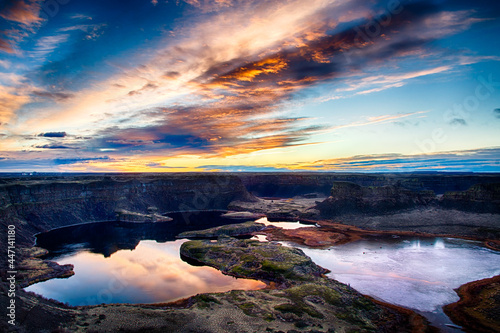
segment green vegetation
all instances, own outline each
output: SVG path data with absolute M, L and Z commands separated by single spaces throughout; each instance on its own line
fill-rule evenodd
M 270 243 L 261 243 L 257 241 L 249 240 L 240 240 L 229 237 L 220 237 L 217 243 L 213 243 L 209 241 L 196 240 L 187 242 L 182 245 L 180 252 L 185 257 L 196 260 L 221 270 L 227 274 L 234 275 L 240 277 L 260 279 L 264 281 L 282 283 L 292 285 L 298 282 L 309 281 L 314 281 L 326 271 L 317 265 L 299 249 L 290 248 Z
M 307 303 L 323 303 L 325 302 L 331 305 L 338 306 L 341 304 L 341 295 L 335 290 L 325 285 L 319 284 L 306 283 L 306 284 L 299 285 L 285 290 L 284 295 L 293 303 L 287 303 L 276 306 L 275 309 L 282 312 L 293 313 L 301 317 L 304 312 L 308 314 L 312 317 L 319 318 L 323 318 L 323 314 L 317 311 L 313 306 Z
M 374 332 L 377 328 L 376 322 L 395 319 L 385 310 L 347 286 L 323 276 L 325 270 L 317 265 L 299 249 L 286 247 L 273 243 L 262 243 L 251 240 L 240 240 L 222 235 L 215 243 L 208 240 L 195 240 L 184 243 L 181 248 L 181 254 L 186 257 L 216 268 L 227 274 L 239 277 L 258 279 L 269 283 L 274 281 L 276 289 L 249 292 L 245 291 L 233 291 L 225 294 L 220 299 L 240 309 L 245 315 L 269 322 L 279 319 L 293 324 L 295 328 L 302 329 L 315 325 L 320 321 L 333 321 L 337 323 L 344 323 L 349 327 L 355 327 L 357 332 Z M 209 295 L 205 300 L 197 296 L 198 307 L 209 308 L 214 301 Z M 393 325 L 400 325 L 395 321 Z
M 199 294 L 193 297 L 193 298 L 196 302 L 197 306 L 202 309 L 209 308 L 210 308 L 211 304 L 211 303 L 220 304 L 222 303 L 218 300 L 218 299 L 213 296 L 212 296 L 209 294 Z
M 255 303 L 251 302 L 247 302 L 237 305 L 243 312 L 244 313 L 249 316 L 257 317 L 257 316 L 261 311 L 260 309 Z
M 249 234 L 259 231 L 265 228 L 264 224 L 251 221 L 247 222 L 220 226 L 203 230 L 191 231 L 187 231 L 179 234 L 176 238 L 216 238 L 220 236 L 237 236 Z

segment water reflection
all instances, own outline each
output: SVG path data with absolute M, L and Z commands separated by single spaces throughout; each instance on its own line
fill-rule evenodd
M 314 224 L 302 222 L 300 221 L 293 222 L 275 221 L 270 222 L 266 217 L 264 217 L 254 221 L 257 222 L 262 223 L 267 226 L 273 226 L 285 229 L 290 229 L 288 230 L 314 226 Z
M 431 317 L 440 322 L 437 324 L 449 323 L 449 319 L 442 313 L 441 306 L 454 302 L 459 299 L 453 289 L 465 283 L 472 281 L 494 276 L 500 274 L 500 253 L 485 248 L 478 242 L 447 238 L 409 238 L 407 239 L 380 239 L 364 240 L 334 247 L 324 250 L 301 247 L 305 253 L 309 256 L 318 264 L 330 270 L 329 276 L 337 280 L 350 285 L 362 293 L 373 296 L 384 301 L 417 310 L 423 313 L 435 313 Z M 288 244 L 294 246 L 298 244 Z
M 264 283 L 255 280 L 239 279 L 224 275 L 214 268 L 203 266 L 192 266 L 180 259 L 179 250 L 182 243 L 187 240 L 174 239 L 182 231 L 208 228 L 228 221 L 217 218 L 221 213 L 205 213 L 198 216 L 199 221 L 191 217 L 191 223 L 187 224 L 179 218 L 171 222 L 139 224 L 129 223 L 97 223 L 58 229 L 38 236 L 37 244 L 50 250 L 50 258 L 61 264 L 74 264 L 75 275 L 67 279 L 54 279 L 29 286 L 26 290 L 73 305 L 91 305 L 105 303 L 145 303 L 166 302 L 194 295 L 198 293 L 259 289 L 265 287 Z
M 26 290 L 35 292 L 45 296 L 74 305 L 86 305 L 106 303 L 149 303 L 171 301 L 199 293 L 212 292 L 220 292 L 239 289 L 246 290 L 263 288 L 265 285 L 259 281 L 239 279 L 224 275 L 214 268 L 203 266 L 192 266 L 179 259 L 179 246 L 187 240 L 179 240 L 162 244 L 152 241 L 141 241 L 134 251 L 121 250 L 106 258 L 99 254 L 83 251 L 56 260 L 61 264 L 71 263 L 75 265 L 75 275 L 67 279 L 54 279 L 30 286 Z
M 92 223 L 60 228 L 44 233 L 37 235 L 37 245 L 45 248 L 51 252 L 47 258 L 53 258 L 78 252 L 84 249 L 94 253 L 102 254 L 107 257 L 120 250 L 126 249 L 131 250 L 135 249 L 141 240 L 153 240 L 160 242 L 175 241 L 175 236 L 184 231 L 199 230 L 232 223 L 232 221 L 219 217 L 224 211 L 210 211 L 212 212 L 174 213 L 169 215 L 174 221 L 162 223 L 146 223 L 112 222 Z

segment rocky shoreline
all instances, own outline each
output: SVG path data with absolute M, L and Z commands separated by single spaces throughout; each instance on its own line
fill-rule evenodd
M 500 275 L 491 278 L 470 282 L 459 287 L 456 291 L 460 298 L 458 302 L 447 305 L 443 308 L 445 313 L 456 323 L 466 328 L 466 332 L 477 332 L 481 333 L 496 332 L 500 332 Z
M 297 299 L 290 300 L 286 290 L 308 283 L 307 292 L 301 293 L 315 296 L 313 291 L 319 288 L 338 288 L 339 283 L 322 276 L 326 271 L 310 262 L 306 266 L 312 265 L 313 269 L 300 269 L 301 265 L 280 253 L 290 249 L 271 243 L 261 243 L 249 240 L 238 240 L 228 236 L 229 233 L 234 236 L 254 234 L 266 234 L 269 240 L 287 240 L 313 247 L 325 247 L 342 244 L 373 235 L 390 237 L 397 236 L 408 236 L 433 237 L 437 235 L 402 231 L 385 231 L 367 230 L 326 220 L 308 221 L 317 223 L 321 227 L 306 227 L 287 230 L 274 227 L 264 228 L 262 223 L 249 222 L 197 231 L 188 236 L 195 238 L 219 238 L 216 243 L 208 241 L 192 241 L 184 244 L 181 250 L 181 256 L 216 268 L 226 274 L 241 278 L 252 278 L 266 282 L 268 286 L 267 290 L 247 291 L 198 295 L 171 303 L 151 305 L 107 305 L 84 307 L 68 307 L 62 304 L 52 304 L 58 309 L 55 313 L 70 310 L 76 320 L 71 320 L 63 326 L 75 332 L 102 331 L 120 329 L 132 332 L 144 329 L 140 324 L 136 330 L 123 324 L 123 314 L 134 317 L 156 327 L 143 317 L 146 313 L 162 310 L 164 316 L 168 315 L 169 321 L 181 326 L 175 329 L 172 325 L 167 328 L 173 332 L 183 332 L 180 327 L 189 327 L 196 332 L 195 328 L 172 319 L 178 311 L 201 317 L 207 311 L 212 311 L 211 316 L 217 317 L 234 307 L 239 308 L 245 316 L 256 317 L 262 316 L 262 322 L 246 322 L 247 328 L 268 328 L 272 331 L 292 332 L 297 329 L 297 325 L 312 328 L 322 324 L 323 318 L 312 317 L 307 311 L 300 314 L 286 311 L 290 307 L 284 306 L 285 316 L 281 311 L 279 306 L 291 302 L 295 308 Z M 481 314 L 485 307 L 485 299 L 489 300 L 490 311 L 498 308 L 498 295 L 496 305 L 491 307 L 491 297 L 478 296 L 485 288 L 489 294 L 500 295 L 500 275 L 495 278 L 472 282 L 460 287 L 458 291 L 462 301 L 445 307 L 446 312 L 454 322 L 462 326 L 468 331 L 488 332 L 499 323 L 491 318 L 487 321 Z M 358 332 L 371 331 L 376 325 L 381 325 L 377 331 L 395 332 L 397 327 L 398 332 L 438 332 L 425 319 L 413 311 L 356 294 L 356 297 L 363 297 L 388 312 L 383 315 L 378 314 L 378 320 L 370 321 L 370 327 L 358 327 L 349 320 L 360 321 L 354 317 L 346 321 L 336 317 L 337 310 L 325 309 L 325 300 L 320 300 L 322 313 L 326 310 L 331 321 L 336 323 L 337 330 L 341 327 L 350 327 Z M 24 287 L 46 279 L 67 277 L 73 274 L 71 265 L 60 266 L 54 263 L 38 259 L 47 252 L 39 247 L 24 250 L 23 270 L 19 286 Z M 267 262 L 267 267 L 273 267 L 268 271 L 262 271 L 263 258 L 255 253 L 265 253 L 271 263 Z M 225 250 L 226 258 L 216 251 L 206 257 L 210 251 L 199 251 L 203 248 L 217 248 Z M 285 268 L 272 265 L 272 260 L 281 257 L 280 261 L 289 264 Z M 356 291 L 344 286 L 340 290 L 344 298 L 346 291 L 351 296 Z M 298 266 L 298 276 L 289 273 L 288 270 Z M 28 294 L 24 298 L 35 300 L 40 297 Z M 284 320 L 285 324 L 269 325 L 277 320 Z M 159 325 L 152 331 L 166 329 L 164 324 Z M 227 320 L 227 329 L 231 328 L 235 321 Z M 275 293 L 282 290 L 286 291 L 278 297 Z M 36 301 L 37 306 L 50 303 Z M 306 301 L 308 306 L 317 304 Z M 321 333 L 329 330 L 316 330 Z
M 168 304 L 144 305 L 119 304 L 84 307 L 71 307 L 24 291 L 22 287 L 46 279 L 71 276 L 74 272 L 71 265 L 61 265 L 40 259 L 44 251 L 31 247 L 34 234 L 67 225 L 113 218 L 115 211 L 122 209 L 156 219 L 147 209 L 157 207 L 161 212 L 198 209 L 215 209 L 234 210 L 227 217 L 242 220 L 257 216 L 296 221 L 300 219 L 319 226 L 288 230 L 253 225 L 242 230 L 213 229 L 210 238 L 226 235 L 237 236 L 239 232 L 265 234 L 272 240 L 289 240 L 312 247 L 324 247 L 341 244 L 376 235 L 388 236 L 455 237 L 482 241 L 491 249 L 500 250 L 500 216 L 498 212 L 498 176 L 416 177 L 345 176 L 342 181 L 361 181 L 361 187 L 343 184 L 327 197 L 323 192 L 313 193 L 317 182 L 327 184 L 330 178 L 343 179 L 337 175 L 272 175 L 272 179 L 278 183 L 291 181 L 290 188 L 300 197 L 263 199 L 250 195 L 236 175 L 179 175 L 163 176 L 149 175 L 76 176 L 50 179 L 0 179 L 0 212 L 2 228 L 10 224 L 17 225 L 19 274 L 17 297 L 17 314 L 19 325 L 11 329 L 18 332 L 112 332 L 116 331 L 133 332 L 147 331 L 154 332 L 246 332 L 250 330 L 274 332 L 344 332 L 352 331 L 409 332 L 433 331 L 424 320 L 411 311 L 371 300 L 335 281 L 316 275 L 313 280 L 287 285 L 286 279 L 276 281 L 257 275 L 253 276 L 267 281 L 270 287 L 264 290 L 203 294 Z M 353 303 L 340 305 L 321 298 L 319 291 L 347 297 Z M 459 319 L 463 312 L 484 308 L 484 302 L 449 309 Z M 432 197 L 428 187 L 442 191 L 458 186 L 452 182 L 460 180 L 459 191 Z M 494 282 L 487 280 L 482 283 L 481 291 L 498 296 Z M 269 191 L 273 184 L 256 185 L 254 181 L 259 177 L 246 179 L 244 184 Z M 485 318 L 477 317 L 466 322 L 454 321 L 466 327 L 484 322 Z M 354 316 L 342 315 L 342 307 L 354 305 Z M 0 306 L 7 306 L 6 288 L 3 282 Z M 486 179 L 489 185 L 468 187 L 481 179 Z M 381 322 L 370 316 L 384 312 Z M 298 187 L 292 183 L 297 179 L 305 184 Z M 302 311 L 300 316 L 292 310 L 298 307 Z M 2 321 L 0 330 L 10 329 Z M 6 270 L 2 265 L 1 274 L 4 280 Z M 497 296 L 493 307 L 500 308 Z M 314 316 L 318 313 L 324 314 L 323 320 Z M 232 261 L 245 260 L 231 255 Z M 224 271 L 226 266 L 212 265 Z M 320 297 L 306 298 L 305 293 Z M 241 256 L 251 255 L 242 251 Z M 226 273 L 235 274 L 230 268 Z M 404 329 L 395 328 L 395 323 Z M 324 321 L 332 323 L 331 328 Z
M 19 287 L 25 288 L 38 282 L 49 280 L 55 278 L 66 278 L 75 274 L 73 270 L 74 266 L 70 264 L 64 265 L 60 265 L 54 261 L 44 260 L 40 258 L 48 253 L 48 251 L 44 249 L 36 247 L 24 248 L 20 249 L 20 256 L 22 259 L 18 267 L 19 274 L 15 277 L 17 278 Z
M 328 332 L 335 332 L 340 329 L 358 332 L 378 331 L 383 332 L 435 332 L 424 318 L 409 310 L 375 301 L 358 293 L 348 286 L 328 278 L 324 274 L 328 271 L 314 264 L 300 249 L 285 247 L 275 243 L 263 243 L 251 240 L 241 240 L 223 236 L 215 242 L 203 241 L 192 241 L 182 244 L 181 255 L 197 262 L 217 268 L 226 274 L 238 277 L 258 279 L 274 286 L 271 290 L 251 292 L 252 294 L 263 293 L 269 296 L 257 302 L 240 303 L 240 308 L 249 315 L 272 322 L 276 318 L 300 328 L 320 326 Z M 274 331 L 270 324 L 265 331 Z

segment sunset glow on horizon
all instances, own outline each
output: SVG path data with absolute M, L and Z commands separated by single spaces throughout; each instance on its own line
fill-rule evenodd
M 274 171 L 339 171 L 370 172 L 435 171 L 500 172 L 500 3 L 486 0 L 363 1 L 359 0 L 270 0 L 254 1 L 232 0 L 123 1 L 73 0 L 6 0 L 0 6 L 0 172 L 83 172 Z

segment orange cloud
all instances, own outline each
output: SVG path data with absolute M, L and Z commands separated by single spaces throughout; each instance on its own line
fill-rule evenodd
M 16 93 L 16 90 L 12 88 L 0 86 L 0 126 L 6 124 L 15 116 L 17 109 L 18 111 L 21 107 L 29 102 L 31 98 L 27 95 Z
M 39 16 L 40 8 L 40 4 L 35 0 L 29 0 L 26 2 L 23 0 L 16 0 L 8 2 L 8 3 L 2 12 L 0 12 L 0 17 L 4 18 L 4 19 L 22 24 L 28 26 L 39 23 L 43 20 Z
M 0 50 L 5 52 L 8 53 L 15 53 L 15 51 L 11 45 L 7 40 L 0 38 Z
M 253 81 L 254 78 L 262 74 L 276 74 L 283 70 L 287 65 L 286 61 L 278 57 L 274 58 L 270 58 L 251 64 L 247 67 L 238 68 L 232 73 L 227 74 L 220 77 L 221 80 L 228 79 L 235 79 L 241 81 Z

